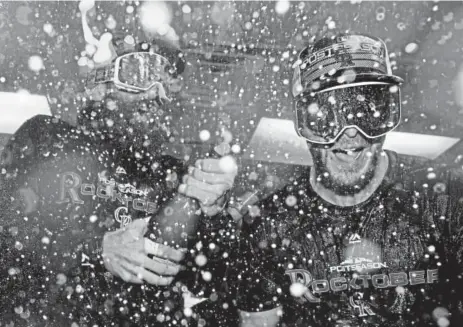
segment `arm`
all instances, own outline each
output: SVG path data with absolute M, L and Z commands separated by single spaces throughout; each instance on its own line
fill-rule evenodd
M 37 117 L 25 123 L 11 139 L 3 154 L 2 167 L 4 174 L 0 174 L 0 226 L 2 253 L 0 257 L 0 269 L 6 278 L 0 286 L 0 303 L 1 313 L 5 322 L 21 320 L 20 315 L 14 310 L 22 310 L 29 315 L 28 322 L 38 326 L 45 316 L 68 320 L 62 321 L 62 325 L 71 325 L 69 314 L 76 312 L 73 317 L 93 315 L 92 321 L 97 321 L 102 304 L 112 295 L 113 278 L 108 271 L 132 283 L 140 283 L 144 280 L 153 285 L 166 285 L 172 280 L 171 276 L 178 272 L 179 266 L 161 259 L 181 260 L 182 253 L 144 240 L 143 235 L 146 230 L 146 221 L 142 219 L 135 221 L 126 228 L 113 231 L 104 221 L 113 212 L 107 212 L 103 203 L 97 199 L 89 197 L 84 198 L 71 190 L 78 174 L 82 180 L 94 181 L 101 169 L 95 159 L 96 155 L 85 149 L 85 139 L 70 145 L 76 135 L 69 132 L 71 128 L 63 123 L 53 122 L 52 118 Z M 121 268 L 115 257 L 128 259 Z M 69 179 L 61 178 L 67 172 L 79 172 L 75 175 L 68 174 Z M 147 258 L 147 252 L 158 258 Z
M 48 255 L 53 250 L 66 248 L 69 252 L 64 254 L 62 261 L 53 260 L 49 264 L 54 269 L 67 268 L 67 261 L 74 262 L 76 253 L 72 251 L 84 252 L 87 257 L 98 258 L 100 253 L 103 235 L 107 229 L 92 223 L 89 218 L 93 214 L 98 214 L 95 201 L 84 202 L 75 189 L 69 188 L 69 183 L 80 183 L 85 176 L 94 179 L 99 166 L 90 154 L 83 151 L 78 152 L 73 146 L 71 126 L 50 117 L 36 116 L 28 121 L 11 137 L 2 154 L 1 166 L 3 173 L 0 177 L 1 200 L 0 205 L 0 224 L 5 227 L 14 227 L 18 229 L 16 235 L 8 235 L 17 239 L 24 236 L 26 244 L 39 240 L 44 246 L 33 249 Z
M 0 257 L 0 268 L 4 277 L 0 290 L 2 316 L 4 322 L 22 318 L 14 309 L 23 311 L 29 322 L 35 325 L 43 321 L 42 315 L 49 315 L 53 312 L 72 312 L 72 305 L 82 294 L 86 302 L 87 290 L 100 283 L 98 271 L 103 269 L 100 253 L 104 229 L 90 222 L 89 217 L 93 214 L 98 214 L 91 208 L 85 208 L 76 204 L 72 209 L 69 203 L 60 203 L 60 173 L 81 164 L 91 169 L 90 162 L 74 153 L 64 154 L 62 150 L 64 146 L 63 140 L 71 127 L 52 118 L 38 116 L 25 123 L 10 140 L 2 154 L 0 182 L 0 225 L 2 253 Z M 78 285 L 83 289 L 80 295 L 74 291 Z

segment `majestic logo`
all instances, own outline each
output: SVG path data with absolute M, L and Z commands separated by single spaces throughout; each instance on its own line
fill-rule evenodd
M 361 236 L 356 233 L 354 234 L 352 234 L 349 238 L 349 244 L 351 244 L 360 243 L 361 241 Z
M 116 170 L 116 174 L 125 174 L 125 175 L 127 174 L 125 169 L 123 167 L 119 166 L 118 166 Z

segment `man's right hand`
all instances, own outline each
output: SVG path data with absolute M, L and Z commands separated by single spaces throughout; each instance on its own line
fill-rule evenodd
M 149 218 L 136 220 L 125 227 L 113 232 L 109 232 L 104 235 L 103 242 L 103 251 L 102 255 L 106 269 L 113 274 L 130 283 L 143 283 L 145 280 L 148 284 L 163 286 L 168 285 L 174 280 L 174 276 L 180 271 L 181 267 L 178 263 L 183 259 L 184 253 L 180 251 L 152 241 L 144 237 L 147 229 Z M 152 258 L 147 256 L 152 254 Z

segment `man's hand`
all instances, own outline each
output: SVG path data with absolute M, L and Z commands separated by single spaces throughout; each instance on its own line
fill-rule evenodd
M 147 226 L 149 218 L 135 220 L 127 226 L 117 231 L 105 233 L 103 241 L 103 258 L 106 269 L 115 275 L 127 282 L 140 284 L 144 281 L 153 285 L 169 285 L 173 280 L 175 275 L 180 271 L 181 267 L 178 263 L 183 259 L 184 253 L 180 251 L 152 241 L 144 237 L 147 230 Z M 153 259 L 147 256 L 153 254 Z
M 217 214 L 222 209 L 225 204 L 225 193 L 233 187 L 234 181 L 237 174 L 237 165 L 235 160 L 230 156 L 226 156 L 219 159 L 201 159 L 195 162 L 195 167 L 189 167 L 188 174 L 183 177 L 183 182 L 178 189 L 179 193 L 198 200 L 204 213 L 210 216 Z

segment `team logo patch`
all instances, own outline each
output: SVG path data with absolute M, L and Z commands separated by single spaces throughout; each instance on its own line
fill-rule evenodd
M 132 218 L 131 215 L 128 214 L 128 209 L 127 207 L 121 206 L 115 210 L 114 215 L 115 220 L 119 223 L 121 228 L 125 227 L 132 222 Z

